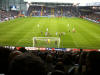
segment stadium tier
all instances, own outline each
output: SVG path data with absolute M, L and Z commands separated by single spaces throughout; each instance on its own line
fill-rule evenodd
M 74 16 L 78 16 L 79 13 L 78 12 L 77 8 L 72 6 L 74 5 L 71 3 L 65 3 L 67 4 L 63 3 L 32 3 L 32 6 L 31 4 L 28 11 L 28 15 L 33 16 L 68 16 L 69 17 Z

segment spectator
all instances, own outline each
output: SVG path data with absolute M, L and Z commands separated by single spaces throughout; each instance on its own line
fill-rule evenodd
M 3 74 L 7 74 L 9 62 L 8 64 L 8 58 L 11 51 L 12 50 L 10 50 L 6 48 L 0 47 L 0 73 Z
M 9 62 L 11 62 L 17 55 L 21 55 L 23 53 L 21 51 L 15 50 L 16 51 L 12 51 L 10 54 L 9 58 Z
M 47 75 L 47 74 L 44 63 L 40 58 L 36 56 L 29 53 L 25 53 L 19 56 L 16 56 L 14 59 L 11 63 L 9 67 L 9 70 L 8 75 Z
M 46 56 L 46 66 L 48 67 L 46 67 L 48 71 L 48 72 L 52 72 L 54 70 L 53 59 L 53 58 L 50 54 Z
M 99 52 L 94 51 L 90 52 L 87 54 L 86 63 L 87 68 L 86 73 L 88 75 L 99 75 L 100 73 L 100 52 Z
M 59 70 L 63 72 L 65 72 L 65 70 L 63 62 L 57 62 L 56 67 L 55 65 L 55 70 Z

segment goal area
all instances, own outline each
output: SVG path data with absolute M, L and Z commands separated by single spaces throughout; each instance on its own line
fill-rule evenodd
M 60 38 L 58 37 L 33 37 L 33 47 L 39 47 L 52 48 L 59 48 L 60 46 Z

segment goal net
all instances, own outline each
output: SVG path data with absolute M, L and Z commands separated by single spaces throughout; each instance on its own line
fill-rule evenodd
M 33 47 L 40 47 L 53 48 L 59 48 L 60 46 L 60 38 L 58 37 L 33 37 Z

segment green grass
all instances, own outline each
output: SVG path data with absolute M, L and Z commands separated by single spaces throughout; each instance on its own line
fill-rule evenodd
M 45 35 L 46 34 L 42 35 L 41 34 L 41 30 L 44 34 L 46 32 L 46 28 L 48 28 L 50 35 L 51 33 L 50 37 L 56 37 L 56 32 L 61 33 L 59 32 L 64 32 L 67 34 L 62 36 L 61 35 L 61 40 L 60 47 L 63 48 L 81 48 L 96 49 L 100 49 L 100 24 L 97 24 L 83 19 L 77 18 L 64 18 L 66 17 L 60 18 L 53 18 L 37 17 L 29 17 L 27 18 L 20 18 L 6 22 L 0 23 L 0 46 L 20 46 L 22 47 L 31 46 L 29 47 L 33 46 L 33 42 L 32 38 L 35 37 L 44 37 Z M 76 30 L 76 32 L 74 33 L 72 32 L 73 26 Z M 68 32 L 69 26 L 68 28 L 68 24 L 70 24 L 70 28 L 71 32 Z M 38 29 L 37 24 L 40 24 L 40 26 Z

